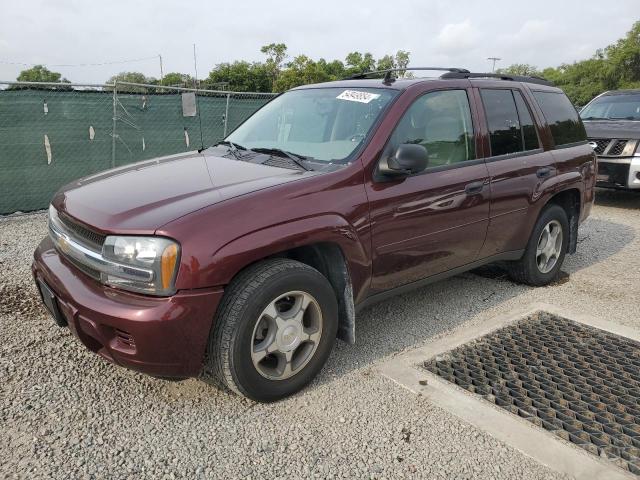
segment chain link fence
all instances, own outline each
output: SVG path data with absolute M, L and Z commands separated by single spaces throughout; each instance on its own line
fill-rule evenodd
M 249 116 L 272 98 L 274 94 L 219 91 L 127 83 L 103 85 L 14 82 L 0 82 L 0 214 L 45 209 L 53 195 L 60 187 L 77 178 L 122 165 L 155 157 L 205 148 L 221 140 Z

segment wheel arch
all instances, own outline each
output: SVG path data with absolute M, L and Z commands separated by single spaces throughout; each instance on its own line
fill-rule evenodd
M 228 285 L 234 277 L 250 266 L 270 258 L 287 258 L 301 262 L 318 270 L 328 279 L 336 295 L 339 311 L 338 338 L 348 343 L 355 343 L 355 304 L 367 289 L 370 278 L 371 266 L 367 253 L 353 227 L 342 217 L 335 215 L 324 215 L 319 217 L 306 218 L 271 227 L 245 235 L 223 246 L 213 256 L 213 269 L 215 276 L 209 283 L 220 285 Z
M 581 191 L 577 188 L 568 188 L 558 192 L 551 196 L 545 205 L 555 204 L 563 208 L 566 212 L 569 225 L 569 241 L 567 253 L 571 254 L 575 253 L 577 249 L 578 231 L 579 222 L 581 210 Z

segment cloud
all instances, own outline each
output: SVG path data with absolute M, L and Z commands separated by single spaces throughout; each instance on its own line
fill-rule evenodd
M 479 33 L 468 18 L 462 22 L 446 24 L 440 31 L 436 38 L 436 43 L 439 50 L 444 53 L 453 54 L 467 50 L 475 45 L 480 37 Z

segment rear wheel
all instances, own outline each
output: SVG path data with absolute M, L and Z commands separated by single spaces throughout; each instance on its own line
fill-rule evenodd
M 274 259 L 258 263 L 242 272 L 231 283 L 218 310 L 208 344 L 203 373 L 204 380 L 217 385 L 222 385 L 239 394 L 257 401 L 266 402 L 278 400 L 300 390 L 315 377 L 326 361 L 335 341 L 338 323 L 336 297 L 327 279 L 318 271 L 307 265 L 287 259 Z
M 563 208 L 554 204 L 545 207 L 541 213 L 535 225 L 524 254 L 519 261 L 508 263 L 508 270 L 511 277 L 515 280 L 533 286 L 543 286 L 553 281 L 557 278 L 563 263 L 568 246 L 569 234 L 569 225 L 567 215 Z

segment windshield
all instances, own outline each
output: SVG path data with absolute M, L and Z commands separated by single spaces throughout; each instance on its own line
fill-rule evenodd
M 374 123 L 390 100 L 397 95 L 397 91 L 387 89 L 369 88 L 346 89 L 342 88 L 315 88 L 289 91 L 271 101 L 235 130 L 225 140 L 249 149 L 264 148 L 277 148 L 295 155 L 326 162 L 347 159 L 363 141 Z
M 635 94 L 629 94 L 607 95 L 598 98 L 584 108 L 580 113 L 582 119 L 587 120 L 604 119 L 608 120 L 613 119 L 640 120 L 640 93 Z

